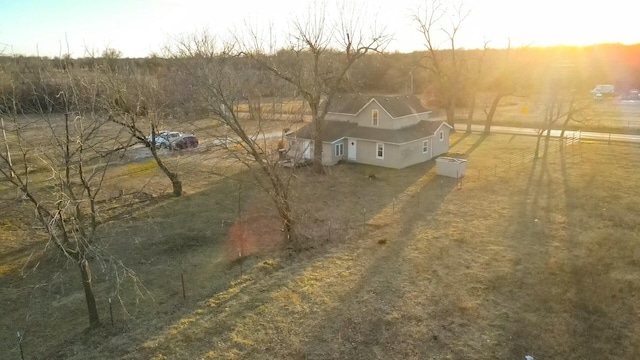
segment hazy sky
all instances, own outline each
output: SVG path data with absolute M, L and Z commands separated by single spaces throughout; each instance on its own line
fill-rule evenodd
M 215 33 L 225 34 L 233 28 L 246 29 L 246 22 L 256 27 L 271 20 L 277 29 L 286 29 L 293 17 L 306 11 L 311 1 L 299 0 L 108 0 L 0 0 L 0 50 L 7 54 L 55 56 L 66 52 L 67 42 L 72 56 L 83 57 L 86 49 L 100 51 L 106 47 L 113 47 L 129 57 L 146 56 L 160 48 L 170 36 L 206 28 Z M 634 0 L 591 1 L 587 0 L 463 0 L 463 5 L 470 13 L 460 32 L 459 45 L 467 48 L 482 47 L 485 38 L 493 47 L 504 47 L 509 38 L 513 46 L 528 45 L 544 46 L 561 44 L 586 45 L 605 42 L 640 43 L 640 27 L 637 20 L 640 15 L 640 1 Z M 378 24 L 384 24 L 394 39 L 387 50 L 405 52 L 424 49 L 420 36 L 410 18 L 425 2 L 421 0 L 344 0 L 350 4 L 366 4 L 367 19 L 377 18 Z M 328 16 L 338 12 L 335 0 L 325 0 Z

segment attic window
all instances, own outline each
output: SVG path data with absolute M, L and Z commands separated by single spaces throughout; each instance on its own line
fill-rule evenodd
M 441 131 L 439 133 L 439 140 L 442 141 L 444 140 L 444 133 L 445 132 Z
M 378 111 L 379 110 L 376 109 L 372 110 L 372 126 L 378 126 Z

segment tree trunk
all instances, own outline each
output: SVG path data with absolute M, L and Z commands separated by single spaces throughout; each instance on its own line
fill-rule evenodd
M 539 157 L 539 151 L 541 139 L 544 132 L 544 131 L 538 133 L 536 145 L 534 159 L 538 159 Z
M 573 111 L 570 107 L 570 109 L 566 116 L 564 121 L 563 122 L 561 130 L 560 137 L 561 141 L 564 138 L 566 130 L 568 126 L 568 124 L 572 119 L 573 115 Z
M 283 223 L 284 239 L 286 244 L 290 244 L 295 241 L 294 226 L 294 221 L 291 216 L 291 212 L 290 205 L 286 199 L 278 203 L 278 208 L 281 219 Z
M 476 95 L 472 96 L 471 104 L 469 110 L 468 117 L 467 115 L 467 120 L 466 133 L 471 133 L 473 118 L 474 113 L 475 109 L 476 99 Z
M 281 220 L 282 221 L 285 244 L 290 245 L 295 241 L 294 220 L 292 216 L 291 204 L 289 200 L 288 190 L 281 180 L 275 168 L 271 167 L 264 162 L 260 162 L 263 170 L 268 176 L 274 192 L 270 192 L 270 196 L 276 207 Z
M 152 154 L 157 164 L 163 172 L 169 179 L 172 183 L 173 193 L 174 196 L 178 197 L 182 195 L 182 184 L 179 178 L 177 173 L 172 172 L 167 168 L 159 157 L 155 148 L 150 148 Z
M 90 328 L 97 328 L 100 324 L 98 311 L 96 302 L 92 286 L 91 273 L 89 264 L 86 259 L 82 259 L 79 263 L 83 284 L 84 291 L 89 314 Z
M 544 158 L 545 162 L 548 156 L 549 144 L 550 140 L 551 126 L 548 126 L 550 127 L 546 130 L 545 141 L 543 156 L 543 160 Z
M 314 110 L 313 121 L 315 131 L 314 134 L 314 139 L 313 143 L 314 147 L 313 155 L 314 159 L 313 164 L 313 169 L 315 173 L 320 174 L 324 174 L 324 168 L 322 162 L 323 143 L 322 142 L 322 121 L 319 121 L 317 114 L 317 110 L 312 109 L 313 112 Z
M 502 94 L 497 94 L 495 98 L 493 100 L 491 105 L 490 110 L 487 116 L 484 129 L 484 134 L 490 134 L 492 124 L 499 102 L 503 96 Z
M 182 194 L 182 184 L 177 175 L 172 173 L 172 175 L 173 175 L 171 179 L 173 191 L 173 195 L 177 197 L 180 197 Z
M 455 131 L 455 102 L 452 100 L 449 104 L 446 109 L 447 122 L 453 129 L 454 127 L 453 131 Z

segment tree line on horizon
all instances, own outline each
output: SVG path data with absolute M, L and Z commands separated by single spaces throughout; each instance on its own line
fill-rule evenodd
M 469 93 L 478 71 L 477 63 L 483 58 L 483 77 L 480 91 L 487 93 L 494 92 L 506 82 L 517 82 L 519 89 L 512 92 L 527 96 L 536 92 L 535 79 L 541 79 L 558 67 L 569 68 L 580 80 L 577 90 L 586 95 L 597 84 L 613 84 L 618 94 L 640 87 L 640 43 L 635 45 L 603 44 L 584 46 L 525 47 L 506 49 L 456 49 L 464 63 L 469 76 L 463 76 L 462 85 L 459 89 L 460 97 L 459 107 L 468 107 L 471 101 Z M 440 96 L 440 90 L 431 73 L 419 65 L 426 55 L 427 50 L 408 53 L 368 53 L 349 70 L 349 82 L 339 91 L 378 94 L 417 94 L 429 108 L 440 108 L 447 99 Z M 77 71 L 94 71 L 108 67 L 110 71 L 123 75 L 142 74 L 170 81 L 176 69 L 172 59 L 155 54 L 141 58 L 126 58 L 117 50 L 108 48 L 98 56 L 77 57 L 65 56 L 60 57 L 12 56 L 0 56 L 1 91 L 7 92 L 9 87 L 18 93 L 24 92 L 24 102 L 31 96 L 26 79 L 37 74 L 41 66 L 62 71 L 69 67 Z M 261 91 L 264 97 L 282 96 L 282 84 L 266 84 Z M 435 50 L 444 54 L 451 50 Z M 292 97 L 296 94 L 292 89 L 288 89 Z M 504 74 L 506 69 L 511 74 Z M 238 57 L 237 62 L 244 61 Z M 273 90 L 279 87 L 281 91 Z

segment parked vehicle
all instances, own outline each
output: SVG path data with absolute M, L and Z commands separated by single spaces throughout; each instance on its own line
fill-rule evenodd
M 171 148 L 171 143 L 177 139 L 185 135 L 185 134 L 179 132 L 173 131 L 159 131 L 155 136 L 155 147 L 162 149 L 167 149 Z M 150 135 L 146 138 L 149 144 L 153 142 L 153 135 Z
M 614 85 L 596 85 L 592 91 L 591 89 L 591 94 L 594 98 L 599 97 L 612 97 L 616 94 L 615 93 Z
M 173 140 L 170 144 L 170 149 L 175 150 L 179 150 L 193 148 L 197 148 L 199 143 L 197 138 L 193 135 L 185 135 Z

